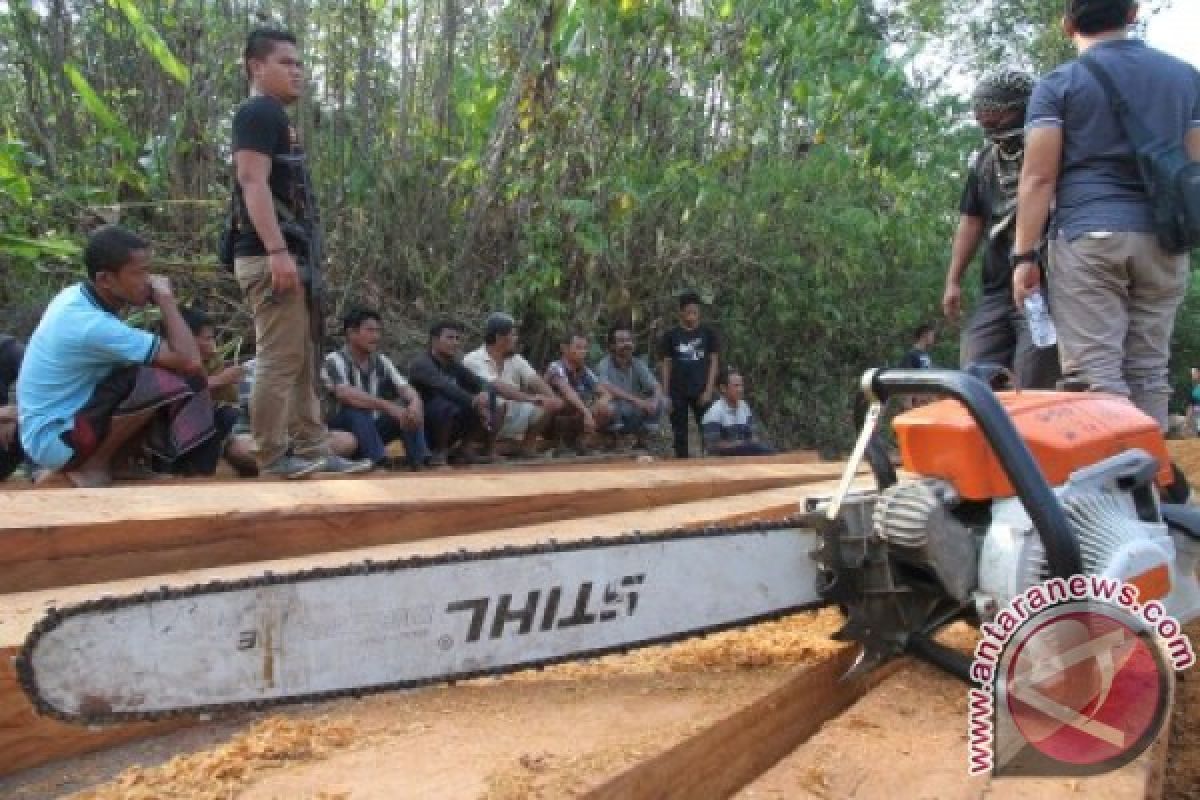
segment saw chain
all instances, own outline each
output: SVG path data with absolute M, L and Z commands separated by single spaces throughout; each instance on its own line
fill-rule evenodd
M 165 586 L 121 597 L 104 596 L 59 609 L 50 607 L 28 634 L 14 662 L 18 683 L 40 714 L 74 724 L 106 724 L 156 720 L 264 710 L 282 706 L 346 698 L 496 676 L 615 654 L 655 645 L 664 645 L 778 618 L 827 605 L 824 600 L 792 605 L 748 618 L 651 638 L 575 652 L 565 655 L 460 672 L 449 677 L 437 676 L 369 686 L 167 710 L 108 712 L 102 707 L 67 714 L 46 701 L 39 690 L 33 655 L 40 640 L 73 617 L 162 601 L 191 598 L 334 578 L 414 570 L 432 566 L 605 548 L 633 544 L 648 544 L 731 534 L 775 532 L 790 529 L 817 527 L 821 514 L 799 514 L 777 521 L 699 528 L 681 528 L 645 533 L 636 531 L 621 535 L 559 542 L 553 539 L 531 545 L 509 546 L 478 551 L 461 550 L 434 556 L 414 556 L 382 561 L 367 560 L 336 567 L 319 567 L 284 573 L 268 572 L 236 580 L 219 580 L 178 587 Z

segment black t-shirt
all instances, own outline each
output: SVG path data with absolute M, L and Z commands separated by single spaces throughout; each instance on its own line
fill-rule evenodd
M 24 353 L 24 347 L 20 341 L 11 336 L 0 335 L 0 406 L 8 404 L 10 388 L 15 385 Z
M 238 108 L 233 121 L 232 151 L 247 150 L 271 156 L 272 162 L 268 183 L 275 198 L 299 220 L 308 220 L 312 215 L 307 213 L 305 184 L 308 174 L 304 150 L 300 142 L 298 133 L 281 102 L 271 96 L 259 95 L 249 99 Z M 235 193 L 238 212 L 238 235 L 234 250 L 236 256 L 265 256 L 265 249 L 245 210 L 241 187 L 235 182 Z M 289 241 L 289 248 L 295 252 L 295 244 Z
M 932 367 L 932 361 L 930 355 L 925 351 L 915 347 L 907 352 L 903 358 L 899 366 L 904 369 L 927 369 Z
M 433 356 L 432 352 L 427 350 L 413 359 L 409 366 L 408 381 L 422 397 L 422 402 L 428 405 L 438 395 L 444 396 L 460 408 L 469 409 L 473 403 L 475 396 L 487 388 L 487 384 L 474 373 L 459 361 L 445 362 Z
M 719 342 L 715 330 L 704 324 L 699 324 L 695 330 L 686 330 L 677 325 L 665 333 L 660 342 L 659 351 L 660 357 L 671 359 L 670 393 L 673 398 L 694 398 L 702 395 L 706 386 L 711 355 L 719 352 Z
M 994 204 L 988 188 L 991 183 L 980 179 L 979 170 L 985 159 L 980 158 L 969 169 L 967 181 L 960 200 L 959 211 L 965 215 L 980 218 L 984 221 L 985 233 L 982 278 L 983 293 L 1011 293 L 1012 269 L 1009 259 L 1013 247 L 1015 226 L 1010 224 L 993 238 L 988 236 L 991 230 L 1000 220 L 994 219 L 992 211 Z

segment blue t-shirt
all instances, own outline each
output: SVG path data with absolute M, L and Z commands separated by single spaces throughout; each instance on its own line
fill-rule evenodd
M 1057 127 L 1063 130 L 1063 150 L 1056 192 L 1056 210 L 1052 237 L 1064 234 L 1069 241 L 1091 232 L 1153 232 L 1152 207 L 1134 159 L 1134 148 L 1123 131 L 1104 90 L 1085 66 L 1072 60 L 1047 75 L 1036 85 L 1027 110 L 1027 128 Z M 1200 126 L 1200 76 L 1191 65 L 1133 39 L 1117 39 L 1094 44 L 1088 52 L 1107 71 L 1135 117 L 1139 118 L 1149 131 L 1164 142 L 1179 143 L 1190 129 Z
M 73 428 L 75 415 L 87 404 L 98 385 L 117 368 L 137 364 L 150 364 L 158 353 L 159 341 L 156 336 L 125 324 L 107 307 L 87 284 L 82 283 L 63 289 L 51 302 L 28 344 L 17 383 L 17 399 L 21 445 L 37 465 L 58 470 L 75 455 L 60 437 Z

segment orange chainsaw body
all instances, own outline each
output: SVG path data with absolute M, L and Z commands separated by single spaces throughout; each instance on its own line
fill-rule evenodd
M 1158 484 L 1164 487 L 1172 482 L 1171 464 L 1158 423 L 1123 399 L 1098 393 L 1076 393 L 1041 391 L 999 392 L 997 396 L 1051 486 L 1063 485 L 1071 473 L 1133 448 L 1141 448 L 1159 461 Z M 893 422 L 904 468 L 921 476 L 942 478 L 950 483 L 965 500 L 987 500 L 1012 496 L 1016 493 L 975 421 L 963 405 L 948 398 L 900 414 Z

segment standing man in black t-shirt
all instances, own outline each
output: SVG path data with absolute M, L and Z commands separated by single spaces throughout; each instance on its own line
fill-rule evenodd
M 953 246 L 942 305 L 947 318 L 955 322 L 961 314 L 961 279 L 985 239 L 981 297 L 964 330 L 961 351 L 961 366 L 997 365 L 1013 371 L 1020 388 L 1052 389 L 1060 375 L 1056 347 L 1038 348 L 1033 344 L 1024 312 L 1013 306 L 1011 255 L 1015 230 L 1017 185 L 1023 161 L 1025 112 L 1035 80 L 1020 70 L 1004 69 L 986 76 L 975 89 L 972 99 L 974 113 L 989 142 L 971 163 L 960 203 L 960 220 Z
M 663 391 L 669 401 L 669 416 L 673 431 L 674 449 L 677 458 L 688 458 L 688 412 L 690 408 L 701 431 L 703 415 L 713 399 L 719 366 L 719 343 L 717 335 L 711 327 L 701 322 L 701 299 L 696 292 L 686 291 L 679 298 L 679 324 L 667 331 L 660 341 L 661 373 Z
M 250 400 L 250 415 L 260 469 L 265 474 L 294 478 L 317 472 L 361 472 L 373 468 L 369 459 L 354 463 L 332 453 L 328 431 L 321 416 L 316 384 L 316 346 L 310 335 L 310 310 L 304 281 L 297 265 L 297 255 L 307 255 L 306 245 L 317 225 L 316 209 L 309 207 L 312 196 L 304 150 L 285 108 L 300 98 L 305 80 L 295 37 L 284 30 L 257 29 L 249 34 L 244 53 L 244 64 L 253 95 L 239 107 L 233 121 L 233 154 L 236 173 L 235 196 L 235 274 L 253 312 L 257 345 L 255 378 Z

